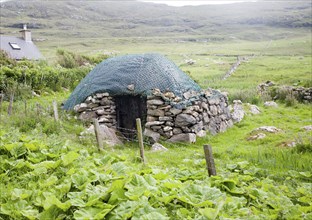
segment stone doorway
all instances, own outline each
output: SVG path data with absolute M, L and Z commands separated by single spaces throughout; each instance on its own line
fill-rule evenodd
M 133 130 L 136 130 L 136 118 L 140 118 L 143 127 L 146 121 L 147 111 L 146 97 L 144 96 L 136 96 L 126 95 L 124 96 L 116 96 L 114 97 L 116 106 L 117 128 L 125 137 L 130 139 L 135 137 L 137 133 Z

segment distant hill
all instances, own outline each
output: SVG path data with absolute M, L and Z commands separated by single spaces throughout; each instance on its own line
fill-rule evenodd
M 10 34 L 21 28 L 23 23 L 28 23 L 29 29 L 37 29 L 37 32 L 43 37 L 73 38 L 126 37 L 185 36 L 207 36 L 235 34 L 242 38 L 246 37 L 243 32 L 265 27 L 271 30 L 282 28 L 290 29 L 297 28 L 309 29 L 312 27 L 311 12 L 311 5 L 310 1 L 279 2 L 269 2 L 263 1 L 255 3 L 244 3 L 225 5 L 211 5 L 180 7 L 171 7 L 164 5 L 132 1 L 56 1 L 52 0 L 28 1 L 15 0 L 0 3 L 1 15 L 1 21 L 0 26 L 2 34 Z

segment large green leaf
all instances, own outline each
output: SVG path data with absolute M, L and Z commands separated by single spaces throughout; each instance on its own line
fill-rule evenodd
M 74 218 L 78 220 L 86 220 L 95 219 L 93 220 L 100 219 L 104 219 L 104 217 L 115 207 L 113 206 L 108 204 L 104 204 L 100 207 L 89 207 L 81 208 L 78 210 L 74 212 Z
M 181 201 L 197 207 L 211 206 L 214 204 L 216 204 L 219 199 L 225 196 L 220 190 L 214 187 L 203 186 L 194 184 L 185 184 L 184 186 L 178 194 L 177 199 L 181 200 Z
M 61 156 L 62 162 L 64 166 L 66 166 L 70 164 L 74 161 L 80 156 L 77 152 L 71 151 L 70 152 L 66 154 Z

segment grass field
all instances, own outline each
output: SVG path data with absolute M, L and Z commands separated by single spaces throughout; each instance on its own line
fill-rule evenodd
M 56 123 L 52 116 L 51 106 L 52 100 L 57 100 L 59 104 L 69 96 L 69 92 L 45 94 L 27 101 L 28 111 L 25 116 L 23 100 L 14 103 L 13 114 L 10 118 L 6 113 L 8 103 L 4 102 L 1 109 L 0 138 L 1 198 L 0 219 L 86 219 L 90 218 L 101 219 L 141 219 L 143 215 L 150 219 L 311 219 L 312 212 L 311 175 L 312 144 L 311 131 L 305 131 L 301 127 L 312 124 L 311 104 L 297 104 L 290 106 L 280 103 L 278 108 L 268 108 L 263 106 L 263 100 L 257 95 L 256 86 L 260 83 L 270 80 L 280 85 L 311 86 L 311 39 L 308 34 L 297 38 L 255 42 L 234 40 L 227 42 L 178 42 L 171 38 L 96 39 L 81 43 L 81 38 L 71 42 L 61 42 L 58 46 L 82 53 L 95 53 L 112 52 L 116 54 L 151 52 L 160 52 L 170 58 L 204 88 L 209 87 L 227 91 L 231 100 L 241 98 L 245 101 L 251 101 L 258 97 L 257 101 L 262 113 L 255 116 L 248 113 L 244 120 L 223 133 L 198 139 L 195 144 L 173 144 L 165 141 L 160 142 L 170 150 L 163 152 L 150 152 L 150 146 L 146 145 L 146 153 L 147 165 L 143 166 L 140 162 L 138 146 L 136 142 L 98 152 L 95 137 L 91 135 L 83 139 L 78 136 L 84 129 L 84 124 L 76 120 L 73 115 L 61 111 L 61 123 Z M 208 177 L 204 157 L 203 144 L 210 144 L 213 148 L 217 172 L 217 177 Z M 260 140 L 248 141 L 254 129 L 264 125 L 277 127 L 282 130 L 275 134 L 266 133 L 266 137 Z M 237 55 L 247 57 L 234 74 L 225 80 L 220 79 L 237 59 Z M 44 54 L 53 59 L 54 46 L 38 43 Z M 40 103 L 47 112 L 38 114 L 35 103 Z M 188 65 L 184 62 L 189 58 L 197 62 L 193 65 Z M 287 143 L 296 142 L 297 147 L 287 147 Z

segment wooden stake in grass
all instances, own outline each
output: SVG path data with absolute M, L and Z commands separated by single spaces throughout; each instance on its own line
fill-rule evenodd
M 1 122 L 2 108 L 3 96 L 5 95 L 1 94 L 0 95 L 0 122 Z
M 57 104 L 57 103 L 54 99 L 53 104 L 53 109 L 54 115 L 54 119 L 56 122 L 59 121 L 58 111 Z
M 24 106 L 25 116 L 27 116 L 27 102 L 28 101 L 24 100 Z
M 14 94 L 13 92 L 10 96 L 10 102 L 8 108 L 8 115 L 10 116 L 12 113 L 13 104 L 14 98 Z
M 98 148 L 100 151 L 104 149 L 103 146 L 103 139 L 102 137 L 100 128 L 98 120 L 95 118 L 94 117 L 93 122 L 95 133 L 96 139 L 98 144 Z
M 208 171 L 208 175 L 211 176 L 215 176 L 216 174 L 216 170 L 214 162 L 213 154 L 212 153 L 212 149 L 210 145 L 204 145 L 204 150 L 206 162 Z
M 137 133 L 140 149 L 140 154 L 142 162 L 145 164 L 144 150 L 143 139 L 142 128 L 141 123 L 141 119 L 139 118 L 136 119 Z

